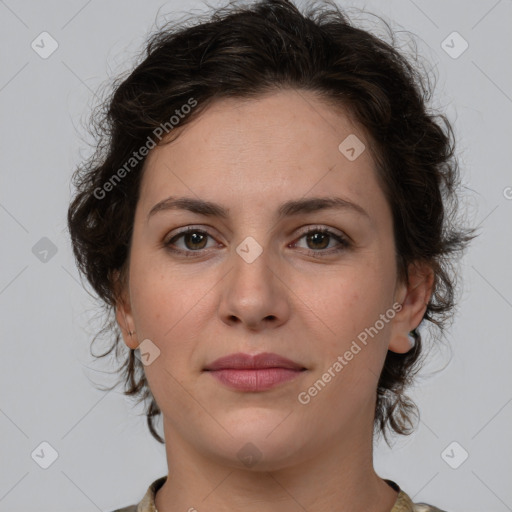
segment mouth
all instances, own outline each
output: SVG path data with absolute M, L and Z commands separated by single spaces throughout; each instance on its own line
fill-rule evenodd
M 303 366 L 291 360 L 272 353 L 264 353 L 253 355 L 237 353 L 216 360 L 205 367 L 204 371 L 208 372 L 217 380 L 229 387 L 241 391 L 264 391 L 273 388 L 278 385 L 295 379 L 308 369 Z

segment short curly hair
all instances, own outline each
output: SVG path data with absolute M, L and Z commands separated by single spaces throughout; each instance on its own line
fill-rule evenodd
M 154 419 L 161 412 L 149 388 L 141 361 L 123 344 L 114 313 L 120 287 L 126 284 L 132 229 L 145 157 L 133 158 L 134 154 L 160 134 L 174 114 L 180 114 L 179 127 L 184 126 L 216 100 L 224 98 L 257 98 L 266 93 L 286 89 L 312 91 L 331 104 L 345 108 L 363 128 L 369 139 L 379 181 L 392 209 L 398 277 L 407 281 L 409 263 L 426 262 L 435 274 L 433 292 L 423 318 L 442 331 L 453 313 L 456 275 L 453 265 L 455 257 L 472 237 L 471 230 L 463 228 L 458 218 L 457 193 L 460 182 L 452 127 L 444 114 L 435 113 L 428 107 L 433 89 L 429 75 L 421 65 L 413 65 L 398 49 L 393 32 L 385 21 L 390 43 L 356 26 L 332 0 L 324 0 L 321 5 L 310 4 L 303 13 L 289 0 L 261 0 L 250 5 L 239 5 L 234 1 L 203 16 L 194 16 L 194 24 L 167 24 L 150 36 L 140 62 L 127 77 L 118 78 L 108 99 L 103 101 L 93 117 L 96 141 L 95 153 L 75 170 L 72 178 L 77 191 L 68 209 L 68 225 L 77 266 L 101 300 L 107 318 L 100 333 L 114 334 L 108 351 L 96 357 L 103 357 L 115 350 L 118 358 L 122 350 L 124 362 L 117 370 L 124 381 L 124 394 L 150 400 L 145 410 L 150 433 L 160 442 L 165 442 L 155 430 Z M 403 392 L 419 369 L 422 351 L 422 337 L 416 328 L 411 334 L 416 343 L 405 355 L 388 351 L 377 389 L 374 429 L 386 437 L 387 427 L 400 434 L 412 433 L 417 407 Z M 192 99 L 197 107 L 183 109 Z

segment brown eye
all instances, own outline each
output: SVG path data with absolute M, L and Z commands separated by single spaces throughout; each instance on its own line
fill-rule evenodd
M 297 246 L 299 240 L 306 239 L 306 253 L 315 257 L 321 257 L 331 255 L 349 248 L 350 247 L 350 243 L 345 237 L 326 228 L 313 228 L 305 232 L 292 246 Z M 329 248 L 331 241 L 338 242 L 334 246 Z
M 212 238 L 210 234 L 202 230 L 196 228 L 190 227 L 174 236 L 162 245 L 172 252 L 188 254 L 195 252 L 199 252 L 207 248 L 207 243 L 209 238 Z M 177 242 L 182 238 L 181 246 Z
M 325 249 L 329 245 L 330 237 L 327 233 L 315 232 L 312 234 L 308 234 L 306 238 L 309 247 L 313 249 Z M 314 246 L 311 247 L 310 242 Z
M 202 249 L 204 248 L 206 240 L 208 235 L 203 234 L 198 232 L 192 232 L 182 235 L 186 247 L 193 250 Z

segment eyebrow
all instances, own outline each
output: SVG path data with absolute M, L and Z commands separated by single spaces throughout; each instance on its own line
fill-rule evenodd
M 277 218 L 281 219 L 286 217 L 309 213 L 330 209 L 345 210 L 360 214 L 370 219 L 368 213 L 359 205 L 339 197 L 316 197 L 296 200 L 291 200 L 284 203 L 278 208 Z M 170 196 L 153 206 L 147 217 L 147 221 L 158 212 L 170 210 L 186 210 L 200 215 L 221 218 L 226 220 L 229 216 L 229 210 L 218 204 L 209 201 L 188 197 L 178 197 Z

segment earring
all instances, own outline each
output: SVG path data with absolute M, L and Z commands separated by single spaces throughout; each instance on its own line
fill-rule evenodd
M 131 336 L 130 337 L 134 334 L 135 334 L 136 331 L 130 331 L 127 333 Z

